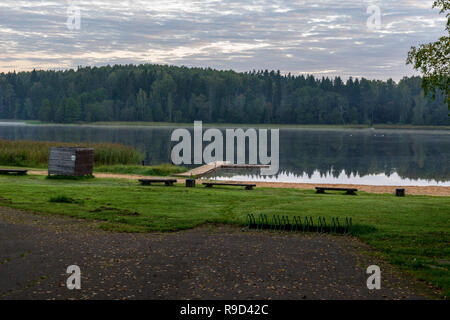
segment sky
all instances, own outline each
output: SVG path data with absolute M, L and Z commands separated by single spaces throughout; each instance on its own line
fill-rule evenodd
M 419 74 L 405 64 L 408 49 L 413 45 L 435 41 L 444 34 L 446 18 L 436 9 L 431 9 L 433 0 L 278 0 L 274 1 L 256 0 L 138 0 L 134 1 L 94 0 L 35 0 L 31 1 L 11 0 L 0 0 L 0 72 L 75 68 L 81 66 L 152 63 L 194 67 L 209 67 L 222 70 L 248 71 L 255 70 L 279 70 L 284 74 L 313 74 L 320 77 L 361 77 L 384 80 L 391 78 L 397 81 L 404 77 Z

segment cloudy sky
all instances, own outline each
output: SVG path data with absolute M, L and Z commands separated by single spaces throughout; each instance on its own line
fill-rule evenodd
M 79 66 L 138 63 L 153 63 L 207 67 L 245 71 L 256 69 L 272 69 L 294 74 L 314 74 L 320 76 L 360 77 L 398 80 L 404 76 L 415 74 L 410 66 L 405 66 L 405 58 L 411 45 L 434 41 L 444 34 L 445 17 L 436 9 L 431 9 L 432 0 L 257 0 L 139 0 L 135 1 L 93 0 L 35 0 L 31 1 L 11 0 L 0 0 L 0 72 L 39 69 L 65 69 Z M 379 25 L 376 18 L 378 11 L 380 15 Z

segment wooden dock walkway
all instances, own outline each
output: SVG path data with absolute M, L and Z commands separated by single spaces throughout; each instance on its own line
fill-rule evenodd
M 190 170 L 186 172 L 173 175 L 175 176 L 188 178 L 192 176 L 198 178 L 215 171 L 219 169 L 243 169 L 268 168 L 270 165 L 263 165 L 241 164 L 232 164 L 227 161 L 216 161 Z

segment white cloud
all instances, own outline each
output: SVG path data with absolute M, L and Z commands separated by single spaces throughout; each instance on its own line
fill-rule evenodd
M 412 73 L 411 68 L 405 66 L 405 56 L 411 45 L 433 41 L 443 34 L 446 19 L 431 8 L 432 0 L 352 0 L 345 1 L 319 0 L 313 1 L 293 0 L 147 0 L 122 1 L 108 0 L 75 0 L 71 2 L 81 8 L 81 30 L 70 31 L 66 27 L 68 0 L 3 0 L 0 5 L 0 71 L 19 70 L 29 70 L 33 68 L 68 68 L 80 65 L 124 63 L 162 63 L 230 69 L 241 71 L 256 69 L 279 69 L 287 73 L 339 74 L 344 77 L 356 74 L 371 78 L 399 78 Z M 380 6 L 382 17 L 381 30 L 372 31 L 367 28 L 367 6 L 374 3 Z

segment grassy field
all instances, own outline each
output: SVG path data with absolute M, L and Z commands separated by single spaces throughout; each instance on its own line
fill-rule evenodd
M 341 194 L 315 194 L 313 190 L 257 188 L 251 192 L 234 188 L 219 188 L 207 189 L 203 187 L 189 188 L 179 185 L 173 187 L 155 186 L 145 187 L 138 185 L 137 181 L 117 179 L 54 180 L 39 176 L 0 176 L 0 205 L 16 208 L 101 221 L 100 228 L 123 232 L 171 231 L 191 228 L 206 223 L 226 223 L 244 226 L 247 213 L 259 213 L 297 216 L 328 217 L 352 217 L 355 224 L 361 227 L 356 229 L 355 235 L 367 243 L 378 249 L 380 254 L 391 263 L 408 272 L 417 278 L 428 282 L 443 290 L 444 295 L 450 297 L 450 197 L 409 196 L 404 198 L 387 195 L 360 193 L 356 196 L 345 196 Z
M 112 173 L 121 174 L 133 174 L 151 176 L 170 176 L 176 174 L 182 173 L 188 171 L 186 167 L 171 165 L 173 164 L 159 164 L 161 165 L 143 166 L 121 165 L 100 166 L 94 168 L 94 172 Z

